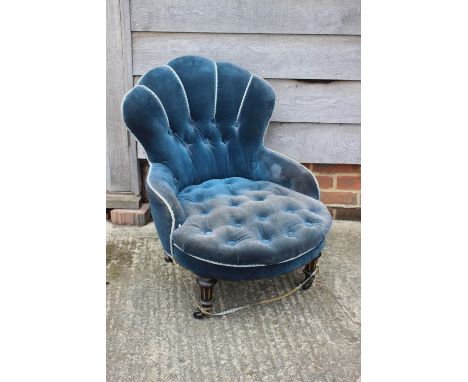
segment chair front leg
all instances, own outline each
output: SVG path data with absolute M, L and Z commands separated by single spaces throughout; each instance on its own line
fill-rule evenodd
M 308 281 L 302 286 L 302 290 L 306 290 L 310 288 L 312 285 L 316 275 L 317 265 L 317 263 L 321 254 L 320 255 L 309 263 L 304 267 L 303 272 L 305 275 L 303 282 L 308 279 Z
M 200 288 L 200 306 L 206 311 L 211 312 L 214 301 L 213 292 L 214 286 L 218 280 L 214 279 L 205 278 L 197 276 L 197 283 Z M 202 319 L 206 315 L 197 307 L 193 312 L 193 316 L 198 319 Z

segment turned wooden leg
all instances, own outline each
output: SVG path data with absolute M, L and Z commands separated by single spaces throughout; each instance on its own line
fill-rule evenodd
M 197 283 L 200 288 L 200 305 L 203 309 L 207 311 L 211 311 L 214 300 L 213 293 L 214 286 L 217 282 L 217 279 L 212 279 L 200 277 L 197 277 Z M 193 312 L 193 316 L 199 320 L 205 316 L 199 308 L 196 308 Z
M 164 252 L 164 260 L 167 262 L 173 262 L 173 260 L 169 255 Z
M 320 255 L 309 263 L 304 267 L 303 272 L 305 275 L 304 281 L 308 279 L 310 276 L 310 279 L 302 286 L 302 290 L 306 290 L 310 288 L 312 285 L 315 278 L 314 272 L 316 271 L 317 263 L 319 259 Z

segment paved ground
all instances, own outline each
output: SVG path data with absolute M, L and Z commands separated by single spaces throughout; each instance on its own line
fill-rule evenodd
M 227 317 L 198 320 L 191 317 L 192 300 L 184 286 L 184 281 L 196 292 L 194 277 L 191 273 L 163 260 L 161 247 L 152 223 L 142 228 L 112 226 L 108 222 L 107 233 L 107 375 L 108 381 L 230 381 L 355 381 L 360 379 L 360 223 L 336 221 L 333 227 L 320 263 L 320 273 L 311 289 L 274 303 L 241 311 Z M 269 280 L 242 283 L 220 282 L 215 288 L 215 310 L 228 308 L 281 293 L 289 289 L 302 278 L 302 272 L 298 271 L 285 276 Z

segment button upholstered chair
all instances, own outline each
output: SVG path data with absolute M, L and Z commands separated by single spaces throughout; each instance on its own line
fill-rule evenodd
M 264 136 L 274 109 L 275 95 L 271 86 L 264 80 L 235 65 L 225 62 L 215 62 L 199 56 L 185 56 L 174 59 L 167 65 L 149 70 L 124 98 L 122 108 L 123 118 L 127 126 L 145 149 L 150 166 L 146 184 L 152 215 L 168 261 L 174 260 L 195 274 L 201 291 L 200 303 L 204 311 L 210 311 L 213 303 L 213 287 L 218 280 L 249 280 L 273 277 L 302 268 L 309 279 L 302 287 L 307 290 L 312 283 L 316 265 L 331 225 L 332 219 L 327 209 L 319 200 L 319 187 L 313 174 L 300 164 L 265 147 Z M 198 318 L 204 315 L 199 311 L 193 314 Z

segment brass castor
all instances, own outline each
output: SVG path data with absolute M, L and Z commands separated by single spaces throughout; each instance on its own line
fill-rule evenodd
M 218 281 L 215 279 L 204 278 L 197 276 L 197 283 L 200 288 L 200 306 L 205 310 L 209 312 L 212 310 L 212 306 L 214 302 L 213 292 L 214 286 Z M 198 307 L 193 310 L 193 317 L 197 319 L 202 319 L 207 315 L 202 312 Z
M 312 285 L 315 277 L 313 277 L 303 285 L 301 289 L 304 291 L 304 290 L 308 290 Z
M 192 313 L 194 318 L 199 319 L 203 319 L 205 315 L 203 314 L 199 308 L 195 308 Z
M 304 267 L 303 272 L 305 275 L 303 282 L 308 279 L 308 281 L 303 285 L 301 289 L 304 290 L 308 290 L 312 285 L 315 278 L 315 273 L 318 260 L 320 256 L 320 255 L 309 263 Z

